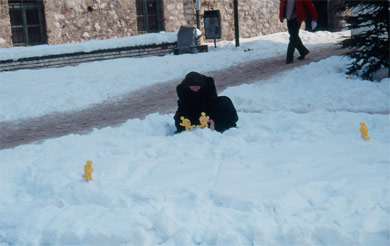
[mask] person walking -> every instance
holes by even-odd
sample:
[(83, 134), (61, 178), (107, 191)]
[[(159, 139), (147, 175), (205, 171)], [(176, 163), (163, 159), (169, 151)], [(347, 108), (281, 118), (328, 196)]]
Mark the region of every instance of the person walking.
[(312, 29), (314, 30), (317, 25), (318, 16), (312, 0), (280, 0), (280, 12), (279, 17), (281, 22), (287, 19), (288, 32), (290, 36), (287, 52), (286, 63), (287, 64), (293, 63), (295, 49), (297, 49), (300, 54), (298, 59), (302, 60), (309, 54), (309, 50), (304, 46), (299, 36), (299, 31), (301, 24), (307, 17), (307, 13), (310, 12), (312, 20)]

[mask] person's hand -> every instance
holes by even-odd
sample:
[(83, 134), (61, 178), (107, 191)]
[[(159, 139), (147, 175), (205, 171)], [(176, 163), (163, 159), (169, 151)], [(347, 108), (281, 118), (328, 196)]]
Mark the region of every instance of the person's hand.
[(317, 22), (314, 20), (312, 20), (311, 25), (313, 31), (317, 26)]
[(208, 122), (211, 130), (214, 130), (215, 128), (215, 124), (213, 120), (209, 119)]

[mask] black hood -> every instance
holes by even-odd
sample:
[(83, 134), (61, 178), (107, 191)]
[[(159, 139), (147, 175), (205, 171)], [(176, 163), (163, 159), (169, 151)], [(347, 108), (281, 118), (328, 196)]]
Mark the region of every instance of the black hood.
[(185, 78), (182, 82), (182, 85), (186, 87), (191, 86), (197, 86), (204, 87), (206, 84), (205, 76), (196, 72), (191, 72), (187, 74)]

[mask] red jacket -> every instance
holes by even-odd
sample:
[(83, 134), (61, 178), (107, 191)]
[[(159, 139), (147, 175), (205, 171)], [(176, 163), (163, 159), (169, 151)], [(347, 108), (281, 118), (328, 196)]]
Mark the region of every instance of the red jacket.
[[(297, 19), (298, 23), (300, 23), (306, 19), (308, 11), (309, 11), (313, 20), (317, 21), (318, 19), (317, 12), (313, 4), (312, 0), (295, 0), (295, 7)], [(286, 1), (288, 0), (280, 0), (280, 12), (279, 17), (281, 22), (283, 22), (284, 18), (284, 13), (286, 6)]]

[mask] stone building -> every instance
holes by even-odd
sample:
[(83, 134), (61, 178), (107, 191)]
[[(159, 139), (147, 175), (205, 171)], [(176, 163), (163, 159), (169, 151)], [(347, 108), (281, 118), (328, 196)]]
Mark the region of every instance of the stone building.
[[(57, 44), (78, 42), (95, 39), (116, 38), (135, 35), (143, 33), (164, 31), (169, 32), (176, 31), (182, 26), (197, 26), (196, 0), (0, 0), (0, 48), (16, 46), (24, 46), (40, 44)], [(245, 38), (268, 34), (286, 30), (286, 23), (280, 23), (278, 18), (279, 10), (279, 0), (238, 0), (239, 23), (240, 37)], [(234, 21), (233, 0), (199, 0), (200, 6), (200, 27), (203, 32), (203, 11), (212, 9), (220, 11), (222, 40), (234, 40)], [(319, 12), (327, 12), (322, 15), (326, 22), (333, 23), (336, 14), (327, 15), (331, 12), (328, 5), (336, 0), (317, 0), (323, 4)]]

